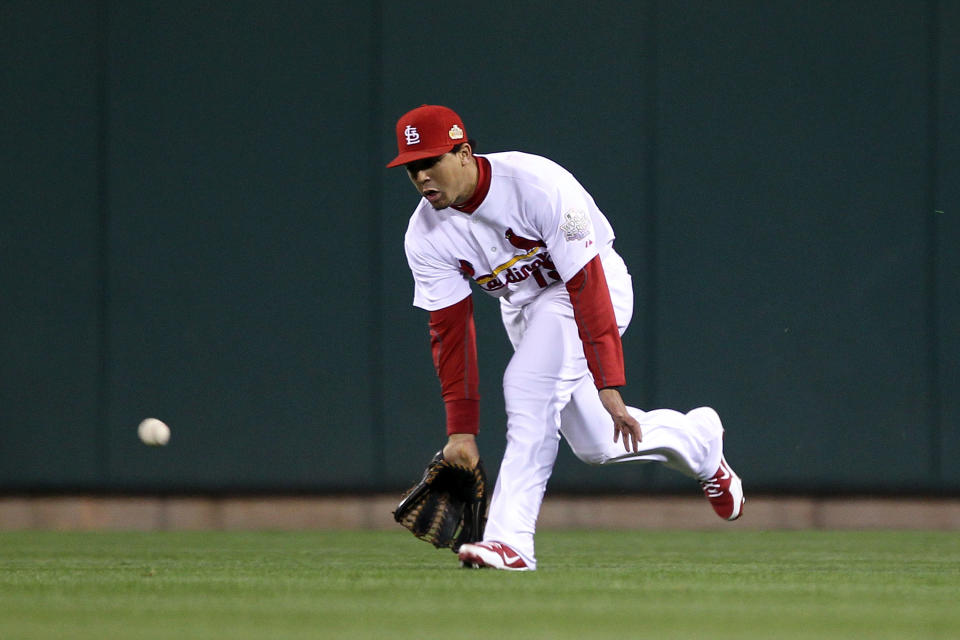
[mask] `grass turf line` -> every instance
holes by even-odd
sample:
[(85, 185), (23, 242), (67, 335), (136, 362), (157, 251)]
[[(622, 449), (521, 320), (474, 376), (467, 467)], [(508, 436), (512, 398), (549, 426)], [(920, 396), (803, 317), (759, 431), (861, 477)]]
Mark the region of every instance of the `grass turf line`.
[(955, 638), (960, 626), (960, 535), (945, 532), (750, 532), (545, 531), (538, 534), (539, 571), (531, 573), (459, 570), (452, 552), (435, 550), (399, 529), (394, 532), (0, 532), (0, 639), (92, 638), (292, 638), (527, 638), (712, 638)]

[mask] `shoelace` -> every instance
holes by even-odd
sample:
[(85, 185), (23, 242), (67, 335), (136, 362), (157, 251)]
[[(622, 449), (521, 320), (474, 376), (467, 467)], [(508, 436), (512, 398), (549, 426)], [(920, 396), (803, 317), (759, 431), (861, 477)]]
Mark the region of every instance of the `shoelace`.
[(708, 498), (721, 497), (724, 492), (715, 476), (709, 480), (700, 482)]

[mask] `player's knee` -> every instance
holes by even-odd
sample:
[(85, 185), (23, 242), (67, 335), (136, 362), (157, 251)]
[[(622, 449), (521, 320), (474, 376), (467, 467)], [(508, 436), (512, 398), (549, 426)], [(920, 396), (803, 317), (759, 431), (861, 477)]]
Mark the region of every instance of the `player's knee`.
[(583, 462), (589, 465), (597, 466), (602, 465), (609, 461), (610, 457), (606, 451), (588, 451), (572, 449), (576, 457)]

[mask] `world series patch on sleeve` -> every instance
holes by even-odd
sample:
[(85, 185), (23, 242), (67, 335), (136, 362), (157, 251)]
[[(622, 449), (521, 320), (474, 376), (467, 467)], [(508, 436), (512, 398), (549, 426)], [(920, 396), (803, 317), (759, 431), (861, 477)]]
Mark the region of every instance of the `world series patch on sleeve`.
[(426, 468), (422, 479), (405, 493), (393, 514), (396, 521), (409, 530), (419, 539), (429, 542), (438, 548), (449, 548), (456, 552), (462, 544), (481, 541), (486, 520), (487, 498), (486, 475), (481, 461), (472, 469), (448, 462), (439, 450)]

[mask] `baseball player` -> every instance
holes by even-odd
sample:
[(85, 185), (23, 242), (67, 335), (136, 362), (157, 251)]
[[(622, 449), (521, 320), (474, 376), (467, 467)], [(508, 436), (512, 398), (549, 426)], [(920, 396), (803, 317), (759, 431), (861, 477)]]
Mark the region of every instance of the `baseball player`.
[(478, 155), (461, 118), (449, 108), (427, 104), (405, 113), (396, 124), (398, 154), (387, 167), (404, 166), (421, 199), (409, 220), (404, 247), (414, 281), (414, 305), (428, 311), (431, 348), (445, 404), (448, 440), (442, 452), (446, 459), (472, 468), (480, 458), (476, 441), (479, 419), (478, 371), (471, 283), (500, 301), (503, 322), (515, 351), (503, 375), (507, 444), (492, 497), (482, 542), (462, 545), (458, 554), (462, 566), (517, 570), (535, 570), (534, 536), (537, 517), (562, 436), (580, 460), (597, 465), (628, 462), (657, 462), (699, 481), (717, 515), (731, 521), (741, 516), (744, 499), (741, 481), (723, 458), (723, 425), (713, 408), (701, 407), (684, 414), (667, 408), (647, 412), (625, 405), (618, 389), (626, 383), (621, 338), (632, 316), (633, 294), (630, 274), (613, 246), (615, 232), (590, 195), (566, 169), (543, 157), (517, 152)]

